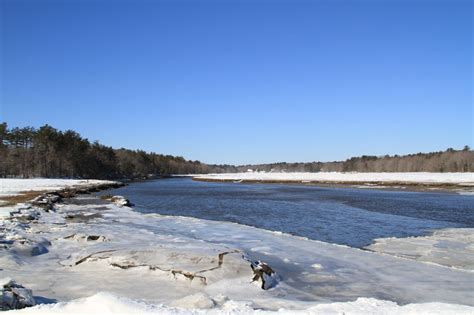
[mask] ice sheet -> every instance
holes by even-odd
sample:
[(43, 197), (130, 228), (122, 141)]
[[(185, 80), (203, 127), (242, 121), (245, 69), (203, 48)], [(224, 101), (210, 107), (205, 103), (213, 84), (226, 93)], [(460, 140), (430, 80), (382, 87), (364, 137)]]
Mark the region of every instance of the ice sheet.
[(472, 271), (474, 272), (474, 228), (457, 228), (455, 229), (444, 229), (435, 231), (432, 235), (419, 237), (397, 238), (386, 238), (376, 239), (372, 245), (366, 247), (367, 249), (378, 252), (411, 259), (424, 262), (432, 263)]

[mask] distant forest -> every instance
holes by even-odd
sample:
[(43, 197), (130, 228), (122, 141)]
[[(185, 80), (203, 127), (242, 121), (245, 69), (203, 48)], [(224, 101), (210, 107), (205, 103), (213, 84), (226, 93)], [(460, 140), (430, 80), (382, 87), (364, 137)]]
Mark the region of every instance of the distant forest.
[(38, 129), (31, 127), (17, 128), (8, 128), (7, 123), (1, 123), (0, 128), (0, 177), (26, 177), (83, 178), (112, 179), (131, 179), (155, 177), (173, 174), (187, 174), (233, 172), (241, 172), (249, 169), (264, 171), (310, 172), (330, 171), (351, 172), (474, 172), (474, 152), (466, 145), (461, 151), (450, 148), (445, 151), (413, 154), (401, 156), (368, 156), (354, 157), (345, 161), (327, 162), (292, 163), (275, 163), (271, 164), (235, 166), (231, 165), (214, 165), (206, 164), (196, 161), (185, 160), (183, 157), (150, 153), (141, 150), (117, 149), (100, 144), (96, 141), (92, 142), (82, 137), (76, 132), (71, 130), (61, 131), (46, 124)]
[(141, 150), (115, 149), (101, 144), (96, 141), (92, 142), (80, 136), (77, 132), (71, 130), (60, 131), (48, 125), (44, 125), (38, 129), (32, 127), (16, 128), (9, 129), (6, 123), (1, 123), (0, 128), (0, 177), (26, 177), (75, 178), (117, 179), (132, 179), (152, 177), (173, 174), (190, 174), (216, 172), (228, 172), (235, 171), (235, 167), (229, 166), (209, 165), (196, 161), (185, 160), (183, 157), (150, 153)]
[(284, 162), (268, 164), (239, 166), (237, 171), (244, 171), (250, 169), (254, 170), (269, 171), (304, 172), (474, 172), (474, 153), (467, 144), (462, 150), (456, 150), (450, 147), (445, 151), (412, 154), (400, 156), (399, 155), (371, 156), (352, 157), (345, 161), (323, 162), (293, 163), (288, 163)]

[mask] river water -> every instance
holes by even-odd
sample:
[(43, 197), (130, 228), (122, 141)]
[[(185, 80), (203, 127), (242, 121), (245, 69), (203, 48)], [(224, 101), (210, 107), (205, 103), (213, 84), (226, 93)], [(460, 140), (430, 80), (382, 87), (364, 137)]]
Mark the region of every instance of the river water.
[(135, 204), (134, 210), (145, 213), (156, 213), (165, 215), (188, 216), (207, 220), (228, 221), (274, 231), (279, 231), (316, 240), (355, 247), (363, 247), (370, 244), (375, 238), (392, 237), (403, 237), (424, 235), (435, 229), (451, 227), (474, 227), (474, 196), (459, 195), (451, 193), (431, 192), (414, 192), (370, 189), (334, 188), (300, 185), (268, 184), (215, 183), (193, 181), (189, 178), (173, 178), (133, 183), (127, 186), (103, 193), (126, 196)]

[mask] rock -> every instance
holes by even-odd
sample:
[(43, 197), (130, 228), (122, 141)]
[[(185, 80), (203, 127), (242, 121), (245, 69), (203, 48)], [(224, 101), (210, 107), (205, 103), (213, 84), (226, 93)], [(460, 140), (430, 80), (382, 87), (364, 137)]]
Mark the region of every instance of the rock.
[(27, 208), (21, 208), (16, 211), (11, 212), (11, 219), (16, 220), (20, 222), (26, 223), (30, 221), (36, 220), (39, 218), (40, 214), (38, 211), (30, 207), (25, 207)]
[(76, 241), (83, 241), (90, 242), (88, 241), (105, 242), (109, 240), (104, 236), (102, 235), (88, 235), (80, 233), (76, 234), (74, 234), (64, 237), (66, 239), (72, 239)]
[(261, 288), (265, 290), (269, 289), (273, 287), (278, 283), (276, 274), (273, 270), (267, 263), (260, 261), (254, 261), (256, 262), (251, 262), (251, 267), (254, 274), (252, 281), (257, 281), (261, 280), (262, 283)]
[(8, 310), (19, 309), (32, 306), (36, 304), (31, 290), (24, 287), (16, 283), (10, 279), (0, 279), (0, 310), (4, 311)]
[(31, 204), (35, 206), (43, 208), (45, 211), (49, 211), (54, 209), (54, 203), (58, 202), (61, 198), (58, 194), (48, 193), (39, 196), (32, 201)]
[(73, 213), (71, 214), (67, 214), (65, 217), (65, 218), (68, 222), (77, 223), (85, 223), (89, 222), (89, 221), (97, 218), (101, 218), (103, 216), (99, 213)]
[(29, 239), (22, 237), (14, 239), (11, 248), (14, 252), (18, 255), (29, 257), (36, 256), (47, 253), (48, 251), (47, 247), (51, 245), (51, 242), (48, 240), (43, 238), (37, 239)]
[(110, 199), (113, 203), (120, 207), (130, 207), (134, 205), (127, 199), (122, 196), (112, 196)]

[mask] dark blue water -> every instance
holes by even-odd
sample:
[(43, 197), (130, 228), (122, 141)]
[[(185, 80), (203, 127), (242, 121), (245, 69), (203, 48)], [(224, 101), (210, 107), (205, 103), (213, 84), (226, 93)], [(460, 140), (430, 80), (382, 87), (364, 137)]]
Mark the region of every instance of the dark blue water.
[(111, 193), (125, 196), (135, 203), (135, 210), (145, 213), (186, 216), (212, 220), (235, 222), (270, 230), (276, 230), (327, 242), (359, 247), (368, 246), (375, 238), (416, 236), (427, 234), (430, 230), (448, 227), (474, 227), (474, 196), (464, 196), (447, 193), (430, 193), (342, 188), (323, 188), (315, 186), (268, 184), (213, 183), (199, 182), (180, 178), (140, 182), (104, 193)]

